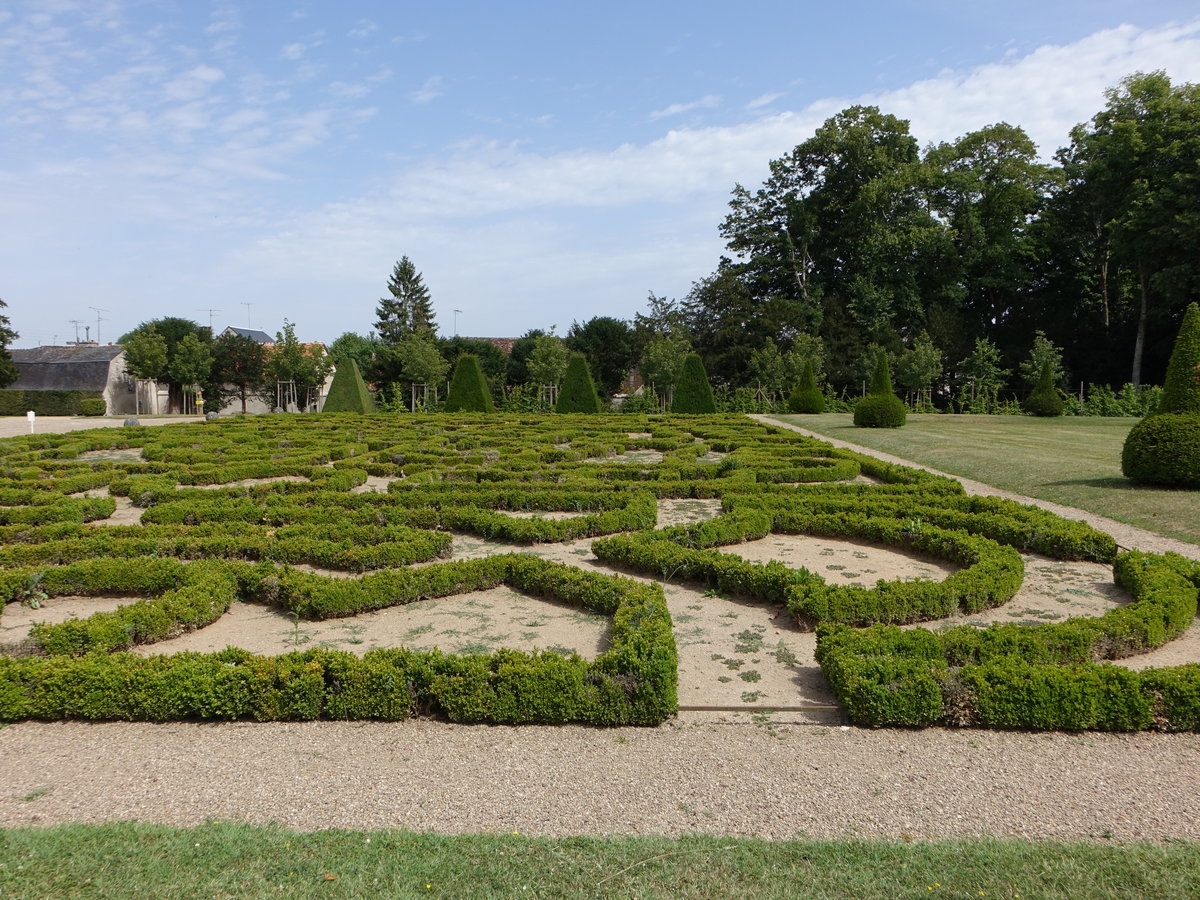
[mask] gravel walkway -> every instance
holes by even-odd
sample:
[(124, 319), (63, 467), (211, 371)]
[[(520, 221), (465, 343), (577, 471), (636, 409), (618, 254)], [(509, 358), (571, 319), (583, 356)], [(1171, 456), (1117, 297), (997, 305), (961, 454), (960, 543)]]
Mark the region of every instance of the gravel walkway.
[[(687, 713), (655, 729), (516, 728), (413, 721), (401, 723), (143, 724), (21, 723), (0, 728), (0, 826), (132, 819), (190, 826), (208, 820), (277, 823), (297, 829), (398, 827), (449, 833), (495, 832), (543, 835), (676, 834), (693, 832), (773, 838), (850, 836), (916, 839), (985, 835), (1048, 839), (1200, 839), (1200, 735), (1039, 734), (935, 729), (878, 731), (847, 727), (832, 716), (829, 725), (791, 724), (783, 713), (754, 723), (722, 724), (709, 714)], [(1017, 497), (1096, 524), (1129, 546), (1200, 554), (1196, 547), (1070, 509)], [(1001, 493), (968, 482), (970, 492)]]

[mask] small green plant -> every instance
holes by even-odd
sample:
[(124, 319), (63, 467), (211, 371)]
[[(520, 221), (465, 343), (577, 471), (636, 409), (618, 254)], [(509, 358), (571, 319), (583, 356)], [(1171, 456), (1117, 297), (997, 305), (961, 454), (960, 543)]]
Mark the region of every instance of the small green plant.
[(37, 572), (26, 577), (22, 583), (17, 593), (17, 598), (22, 606), (32, 609), (39, 609), (49, 597), (46, 591), (42, 589), (41, 585), (45, 576), (45, 572)]

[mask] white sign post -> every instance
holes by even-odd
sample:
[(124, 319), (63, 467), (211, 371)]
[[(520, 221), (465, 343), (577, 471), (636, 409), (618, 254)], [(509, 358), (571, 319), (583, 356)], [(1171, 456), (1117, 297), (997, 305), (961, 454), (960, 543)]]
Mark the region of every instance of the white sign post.
[(27, 419), (29, 423), (30, 431), (31, 434), (34, 433), (34, 425), (36, 417), (36, 413), (31, 410), (27, 412)]

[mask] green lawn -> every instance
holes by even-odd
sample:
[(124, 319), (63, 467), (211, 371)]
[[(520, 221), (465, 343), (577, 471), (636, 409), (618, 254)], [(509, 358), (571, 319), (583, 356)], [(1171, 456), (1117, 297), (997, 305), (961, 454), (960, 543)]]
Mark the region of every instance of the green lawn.
[(899, 429), (854, 428), (849, 414), (779, 416), (780, 420), (804, 427), (820, 434), (875, 449), (1006, 490), (1083, 509), (1200, 545), (1200, 492), (1136, 486), (1121, 475), (1120, 458), (1125, 437), (1137, 418), (1068, 417), (1043, 419), (1021, 416), (945, 415), (910, 415), (906, 426)]
[(972, 898), (1183, 897), (1200, 895), (1200, 846), (1193, 842), (1118, 844), (1036, 844), (1019, 841), (981, 840), (945, 842), (776, 842), (696, 836), (684, 838), (542, 839), (519, 836), (444, 836), (425, 833), (334, 831), (300, 834), (275, 827), (212, 824), (188, 830), (135, 823), (0, 831), (0, 896), (72, 898), (251, 898), (430, 897), (911, 898)]

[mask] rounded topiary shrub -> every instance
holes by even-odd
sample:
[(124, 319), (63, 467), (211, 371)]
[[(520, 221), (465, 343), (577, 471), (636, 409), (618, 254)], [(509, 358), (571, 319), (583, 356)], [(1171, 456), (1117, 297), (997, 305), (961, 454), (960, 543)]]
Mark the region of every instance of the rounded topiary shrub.
[(1027, 412), (1037, 417), (1055, 417), (1063, 415), (1065, 408), (1064, 400), (1054, 385), (1050, 360), (1045, 360), (1042, 365), (1037, 383), (1034, 390), (1024, 402), (1024, 407)]
[(889, 365), (886, 351), (880, 349), (877, 355), (875, 368), (873, 373), (870, 392), (855, 404), (853, 412), (853, 424), (859, 427), (891, 428), (900, 427), (905, 424), (907, 411), (905, 404), (892, 390)]
[(103, 416), (106, 412), (106, 400), (95, 398), (85, 398), (80, 401), (80, 413), (84, 416)]
[(894, 394), (869, 394), (858, 401), (853, 408), (853, 424), (858, 427), (893, 428), (905, 425), (907, 412), (904, 402)]
[(1152, 484), (1200, 489), (1200, 415), (1187, 413), (1165, 413), (1147, 417), (1133, 427), (1126, 439), (1122, 454), (1122, 471), (1125, 476), (1138, 481)]
[(494, 404), (477, 356), (470, 354), (465, 354), (459, 357), (451, 382), (445, 407), (445, 412), (494, 412)]
[(582, 354), (575, 353), (569, 360), (559, 391), (555, 412), (564, 413), (600, 413), (601, 403), (585, 358)]
[(1169, 361), (1161, 400), (1157, 412), (1136, 425), (1127, 436), (1122, 455), (1122, 470), (1126, 477), (1151, 484), (1200, 489), (1200, 306), (1193, 302), (1187, 309)]
[(825, 398), (817, 386), (814, 372), (811, 360), (806, 360), (801, 380), (791, 394), (788, 400), (788, 411), (797, 414), (820, 414), (825, 412)]
[(693, 414), (711, 414), (716, 412), (716, 402), (703, 363), (699, 356), (693, 353), (685, 357), (675, 389), (671, 409), (672, 413)]

